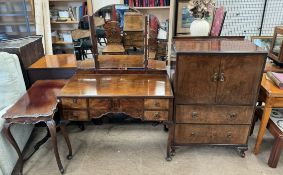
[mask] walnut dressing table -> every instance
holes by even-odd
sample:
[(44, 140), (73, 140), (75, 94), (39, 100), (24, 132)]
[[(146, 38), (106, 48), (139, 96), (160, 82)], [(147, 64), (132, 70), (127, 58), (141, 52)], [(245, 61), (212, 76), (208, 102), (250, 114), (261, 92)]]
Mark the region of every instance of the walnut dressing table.
[[(140, 119), (144, 121), (155, 121), (162, 122), (169, 126), (170, 131), (173, 112), (173, 95), (170, 82), (167, 74), (98, 74), (75, 74), (63, 88), (58, 96), (58, 97), (62, 103), (62, 116), (63, 120), (76, 121), (86, 121), (103, 117), (104, 116), (109, 113), (123, 113), (134, 118)], [(171, 140), (171, 132), (169, 132), (166, 160), (171, 160), (169, 151)]]

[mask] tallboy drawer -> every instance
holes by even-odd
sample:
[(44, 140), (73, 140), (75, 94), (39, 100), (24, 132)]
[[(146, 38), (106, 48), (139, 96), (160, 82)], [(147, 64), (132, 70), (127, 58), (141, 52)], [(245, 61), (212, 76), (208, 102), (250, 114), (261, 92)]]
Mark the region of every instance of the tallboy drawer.
[(81, 110), (64, 110), (63, 113), (63, 117), (65, 120), (78, 121), (87, 121), (88, 119), (88, 115), (87, 111)]
[(176, 108), (176, 122), (179, 123), (194, 123), (225, 124), (251, 124), (251, 122), (253, 115), (253, 107), (251, 106), (213, 106), (193, 105), (177, 105)]
[(144, 102), (144, 108), (147, 109), (165, 109), (165, 110), (169, 109), (169, 100), (167, 99), (145, 99)]
[(84, 98), (63, 98), (61, 99), (63, 108), (68, 109), (86, 109), (87, 107), (87, 100)]
[(144, 114), (144, 120), (153, 121), (161, 121), (168, 120), (168, 111), (145, 111)]
[(176, 124), (175, 129), (175, 142), (178, 144), (199, 143), (220, 144), (246, 144), (249, 132), (249, 125), (206, 125), (186, 124)]

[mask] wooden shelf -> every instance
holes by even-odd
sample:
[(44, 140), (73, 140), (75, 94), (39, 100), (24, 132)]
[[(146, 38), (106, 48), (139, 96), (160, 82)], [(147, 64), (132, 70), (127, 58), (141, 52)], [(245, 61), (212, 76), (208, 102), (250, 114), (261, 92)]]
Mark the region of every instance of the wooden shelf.
[(135, 9), (140, 10), (155, 10), (166, 9), (170, 9), (170, 6), (157, 6), (153, 7), (134, 7)]
[(80, 22), (78, 21), (52, 21), (49, 23), (54, 24), (77, 24)]
[[(2, 22), (1, 21), (0, 26), (6, 26), (19, 25), (26, 25), (26, 23), (24, 22)], [(30, 25), (33, 25), (35, 23), (33, 22), (29, 22)]]
[(66, 42), (62, 41), (58, 41), (51, 44), (62, 45), (70, 45), (74, 43), (70, 42)]

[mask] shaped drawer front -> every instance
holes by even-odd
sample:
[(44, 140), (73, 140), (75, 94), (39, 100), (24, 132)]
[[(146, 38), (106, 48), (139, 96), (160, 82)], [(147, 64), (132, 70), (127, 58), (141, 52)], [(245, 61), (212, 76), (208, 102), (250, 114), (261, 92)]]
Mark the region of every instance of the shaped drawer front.
[(81, 110), (63, 110), (63, 117), (65, 120), (78, 121), (87, 121), (88, 119), (88, 115), (87, 111)]
[(145, 111), (144, 114), (144, 120), (153, 121), (161, 121), (168, 120), (168, 111)]
[(178, 144), (200, 143), (219, 144), (246, 144), (249, 132), (249, 125), (207, 125), (185, 124), (176, 124), (175, 129), (175, 143)]
[(87, 107), (87, 102), (85, 98), (63, 98), (61, 99), (63, 108), (68, 109), (86, 109)]
[[(117, 112), (122, 112), (128, 115), (132, 115), (130, 116), (135, 117), (141, 118), (143, 116), (144, 104), (144, 99), (139, 99), (141, 98), (135, 99), (127, 98), (120, 98), (122, 99), (117, 99), (117, 101), (116, 103), (114, 98), (113, 101), (114, 107), (117, 106), (117, 109), (114, 110)], [(116, 104), (117, 103), (119, 104)]]
[(177, 105), (176, 108), (176, 122), (179, 123), (196, 123), (223, 124), (251, 124), (252, 119), (253, 115), (253, 107), (251, 106), (223, 106), (203, 105)]
[(168, 110), (169, 108), (169, 100), (167, 99), (145, 99), (144, 102), (144, 108), (147, 109), (161, 109)]
[(111, 104), (111, 99), (107, 98), (95, 98), (93, 99), (89, 99), (89, 109), (92, 110), (110, 110), (112, 105)]

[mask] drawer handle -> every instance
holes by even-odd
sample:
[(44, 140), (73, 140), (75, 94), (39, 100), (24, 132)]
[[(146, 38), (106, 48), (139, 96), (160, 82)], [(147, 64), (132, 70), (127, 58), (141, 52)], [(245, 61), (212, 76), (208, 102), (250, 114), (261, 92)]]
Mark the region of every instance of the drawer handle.
[(193, 132), (192, 131), (191, 136), (195, 136), (197, 135)]
[(229, 117), (234, 119), (235, 117), (236, 119), (237, 115), (236, 113), (231, 113), (230, 112)]
[(156, 120), (160, 118), (160, 113), (159, 112), (155, 112), (153, 118)]
[(155, 105), (156, 107), (160, 107), (160, 103), (159, 102), (155, 102)]
[(76, 98), (74, 98), (73, 101), (73, 103), (77, 103), (78, 102)]
[(197, 118), (198, 117), (198, 113), (196, 112), (192, 112), (192, 118)]
[(232, 133), (229, 132), (227, 135), (227, 138), (232, 138)]

